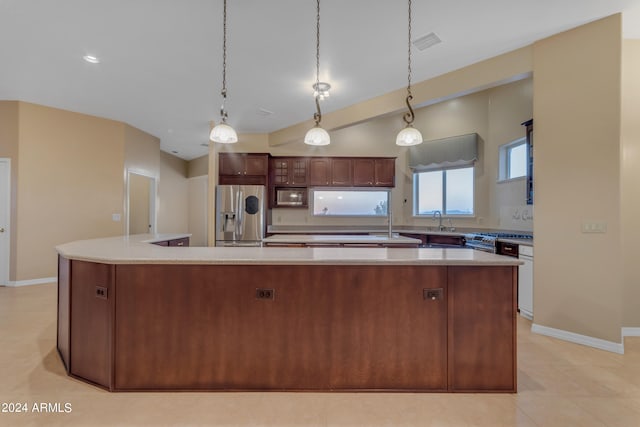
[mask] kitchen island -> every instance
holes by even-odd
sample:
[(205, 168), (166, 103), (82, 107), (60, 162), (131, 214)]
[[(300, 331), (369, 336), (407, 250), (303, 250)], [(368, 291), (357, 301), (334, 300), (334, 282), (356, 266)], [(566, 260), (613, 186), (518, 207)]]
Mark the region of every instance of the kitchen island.
[(384, 234), (353, 235), (345, 234), (289, 234), (273, 235), (263, 239), (263, 245), (271, 247), (337, 247), (341, 246), (346, 247), (403, 247), (416, 248), (421, 244), (421, 240), (413, 238), (401, 236), (397, 233), (392, 233), (392, 235)]
[(151, 244), (150, 236), (133, 236), (71, 242), (57, 247), (59, 255), (58, 350), (69, 375), (112, 391), (201, 390), (268, 390), (492, 392), (516, 392), (516, 311), (517, 259), (464, 249), (359, 248), (163, 247)]

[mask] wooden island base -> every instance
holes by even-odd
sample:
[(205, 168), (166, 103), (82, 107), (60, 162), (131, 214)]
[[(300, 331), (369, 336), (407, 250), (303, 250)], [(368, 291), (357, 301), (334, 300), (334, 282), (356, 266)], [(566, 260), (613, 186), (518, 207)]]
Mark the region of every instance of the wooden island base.
[(375, 265), (251, 265), (111, 264), (74, 260), (59, 256), (58, 349), (69, 374), (112, 391), (217, 390), (414, 391), (453, 392), (516, 392), (516, 302), (517, 266)]

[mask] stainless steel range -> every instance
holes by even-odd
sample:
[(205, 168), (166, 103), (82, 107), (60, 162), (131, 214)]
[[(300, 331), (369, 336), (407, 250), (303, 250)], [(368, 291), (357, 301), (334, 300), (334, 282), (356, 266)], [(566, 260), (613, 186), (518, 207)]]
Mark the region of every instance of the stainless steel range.
[(514, 233), (492, 232), (480, 232), (478, 233), (471, 233), (465, 234), (466, 246), (470, 248), (487, 252), (496, 253), (497, 251), (497, 245), (496, 243), (498, 239), (532, 239), (532, 235)]

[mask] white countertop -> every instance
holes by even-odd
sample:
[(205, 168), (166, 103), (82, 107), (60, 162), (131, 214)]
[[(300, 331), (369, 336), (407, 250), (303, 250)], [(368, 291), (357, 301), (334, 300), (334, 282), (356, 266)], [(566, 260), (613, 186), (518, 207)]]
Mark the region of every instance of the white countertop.
[(412, 244), (419, 245), (422, 240), (401, 236), (395, 233), (391, 237), (382, 234), (376, 235), (357, 235), (325, 234), (280, 234), (271, 236), (263, 239), (263, 243), (280, 243), (284, 244), (291, 243), (316, 244)]
[(187, 234), (164, 235), (146, 235), (138, 235), (76, 241), (56, 246), (57, 253), (68, 259), (114, 264), (264, 264), (294, 265), (298, 264), (361, 265), (376, 264), (399, 265), (453, 265), (484, 266), (513, 266), (523, 264), (516, 258), (498, 255), (470, 249), (400, 248), (352, 248), (346, 247), (324, 248), (239, 247), (166, 247), (150, 244), (150, 242), (187, 237)]

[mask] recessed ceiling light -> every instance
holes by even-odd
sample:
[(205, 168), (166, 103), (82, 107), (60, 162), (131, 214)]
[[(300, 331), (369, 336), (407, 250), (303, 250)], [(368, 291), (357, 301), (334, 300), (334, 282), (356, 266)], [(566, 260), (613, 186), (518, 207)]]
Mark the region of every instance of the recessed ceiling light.
[(93, 64), (97, 64), (101, 62), (100, 61), (97, 57), (90, 55), (84, 55), (83, 58), (85, 61)]

